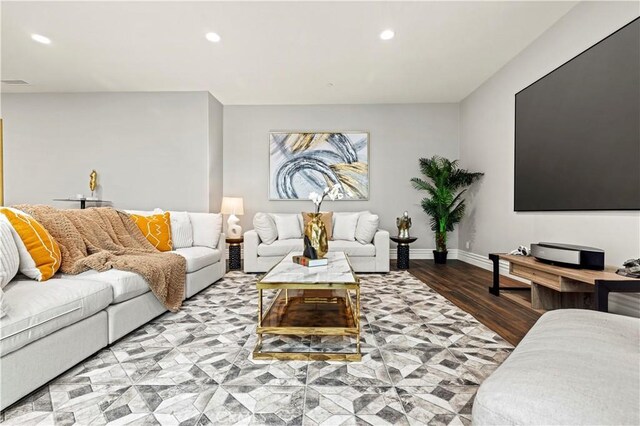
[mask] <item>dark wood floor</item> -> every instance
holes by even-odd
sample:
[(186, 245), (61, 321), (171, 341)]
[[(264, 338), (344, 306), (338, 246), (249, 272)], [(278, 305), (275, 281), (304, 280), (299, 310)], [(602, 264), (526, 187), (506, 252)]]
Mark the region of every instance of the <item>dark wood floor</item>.
[[(541, 315), (541, 311), (536, 311), (527, 305), (526, 301), (518, 303), (514, 297), (509, 297), (505, 292), (499, 297), (489, 294), (488, 289), (492, 281), (492, 276), (491, 272), (458, 260), (451, 260), (445, 265), (437, 265), (431, 260), (411, 260), (409, 272), (456, 305), (476, 318), (485, 325), (502, 336), (506, 340), (516, 346)], [(511, 286), (522, 287), (521, 283), (502, 277), (501, 286)], [(392, 269), (396, 269), (395, 260), (392, 260)]]

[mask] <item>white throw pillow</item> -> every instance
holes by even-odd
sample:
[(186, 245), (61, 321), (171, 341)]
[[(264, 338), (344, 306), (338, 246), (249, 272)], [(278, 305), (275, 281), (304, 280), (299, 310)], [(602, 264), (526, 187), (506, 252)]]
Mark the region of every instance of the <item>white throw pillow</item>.
[(6, 217), (2, 214), (0, 214), (0, 289), (5, 287), (13, 278), (17, 273), (19, 269), (20, 259), (18, 249), (13, 235), (12, 226)]
[(193, 231), (189, 214), (186, 212), (180, 212), (170, 211), (170, 215), (171, 235), (174, 249), (192, 247), (193, 245)]
[(294, 239), (298, 239), (302, 238), (301, 219), (301, 215), (297, 214), (272, 214), (272, 216), (276, 225), (279, 240)]
[(268, 245), (272, 243), (277, 240), (278, 236), (278, 231), (275, 222), (269, 214), (259, 212), (255, 215), (253, 219), (253, 223), (254, 229), (262, 242)]
[(206, 213), (188, 213), (191, 223), (193, 231), (193, 246), (202, 246), (216, 249), (218, 246), (222, 229), (222, 214)]
[(355, 236), (356, 228), (358, 220), (360, 213), (354, 212), (356, 213), (334, 213), (334, 220), (333, 239), (338, 240), (355, 241)]
[(355, 234), (355, 239), (362, 244), (367, 244), (371, 243), (378, 229), (379, 225), (379, 216), (375, 215), (368, 211), (365, 211), (360, 213), (356, 227)]

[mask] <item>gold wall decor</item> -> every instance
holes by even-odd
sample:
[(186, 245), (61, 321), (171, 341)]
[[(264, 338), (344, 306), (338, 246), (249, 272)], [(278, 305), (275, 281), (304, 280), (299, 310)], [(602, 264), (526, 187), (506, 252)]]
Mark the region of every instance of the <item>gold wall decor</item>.
[(90, 178), (89, 184), (89, 188), (91, 192), (91, 196), (93, 196), (97, 186), (97, 172), (94, 170), (93, 169), (89, 176)]

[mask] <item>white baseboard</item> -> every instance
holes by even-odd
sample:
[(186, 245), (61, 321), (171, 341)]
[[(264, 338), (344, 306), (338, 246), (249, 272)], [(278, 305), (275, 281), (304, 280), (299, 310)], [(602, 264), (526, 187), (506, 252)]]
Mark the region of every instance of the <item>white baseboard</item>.
[[(457, 259), (489, 271), (493, 271), (493, 262), (486, 256), (462, 250), (458, 250), (458, 255)], [(529, 281), (526, 280), (519, 277), (514, 276), (509, 273), (509, 266), (508, 262), (500, 261), (500, 274), (521, 282), (529, 284)]]
[[(416, 249), (410, 248), (410, 259), (426, 259), (430, 260), (433, 259), (433, 249)], [(454, 260), (459, 259), (459, 249), (448, 249), (448, 259)], [(393, 248), (390, 251), (390, 259), (397, 259), (397, 249)]]
[[(481, 268), (489, 271), (493, 271), (493, 262), (486, 256), (459, 249), (448, 249), (448, 259), (453, 260), (459, 260), (464, 262)], [(433, 249), (410, 249), (410, 259), (424, 259), (433, 260)], [(530, 282), (519, 277), (514, 276), (509, 273), (509, 264), (504, 261), (500, 261), (500, 274), (521, 282), (529, 284)], [(397, 249), (393, 248), (390, 251), (390, 259), (397, 259)]]

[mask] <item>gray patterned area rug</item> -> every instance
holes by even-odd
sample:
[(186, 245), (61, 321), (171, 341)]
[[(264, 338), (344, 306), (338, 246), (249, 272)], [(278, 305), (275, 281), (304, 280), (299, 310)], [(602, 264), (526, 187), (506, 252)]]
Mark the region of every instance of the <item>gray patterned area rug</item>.
[[(187, 301), (179, 313), (166, 313), (80, 364), (4, 412), (1, 418), (7, 424), (91, 424), (233, 425), (238, 424), (370, 425), (402, 424), (469, 425), (473, 396), (479, 385), (511, 352), (513, 346), (407, 272), (362, 275), (362, 363), (314, 361), (254, 361), (250, 356), (256, 342), (255, 332), (257, 305), (256, 276), (232, 271), (216, 284)], [(282, 338), (275, 336), (264, 343), (282, 349), (289, 347), (311, 351), (336, 351), (355, 343), (334, 337)]]

